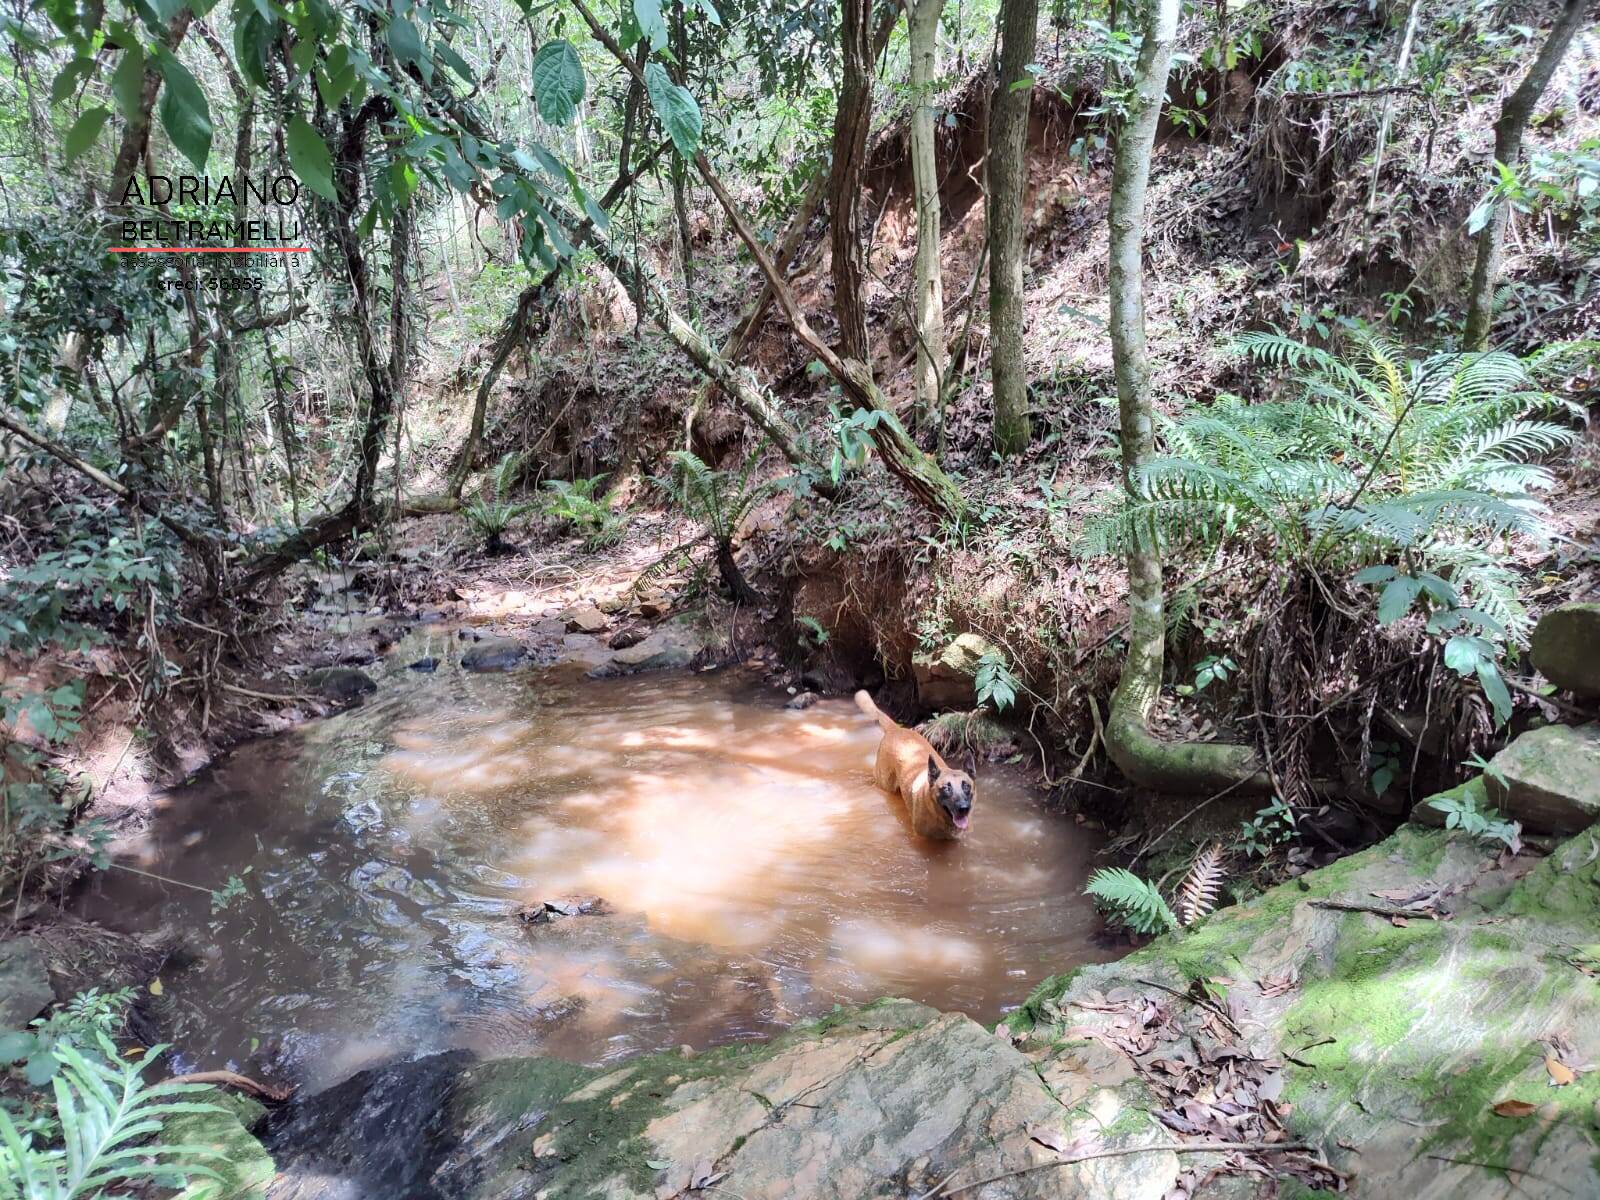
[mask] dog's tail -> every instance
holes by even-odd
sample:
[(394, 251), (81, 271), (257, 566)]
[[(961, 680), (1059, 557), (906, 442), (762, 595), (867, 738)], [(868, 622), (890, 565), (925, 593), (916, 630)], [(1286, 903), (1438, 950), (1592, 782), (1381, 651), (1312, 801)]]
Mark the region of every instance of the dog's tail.
[(877, 707), (868, 693), (864, 690), (860, 690), (855, 693), (854, 698), (856, 704), (863, 714), (875, 719), (881, 728), (886, 731), (890, 730), (895, 727), (895, 723)]

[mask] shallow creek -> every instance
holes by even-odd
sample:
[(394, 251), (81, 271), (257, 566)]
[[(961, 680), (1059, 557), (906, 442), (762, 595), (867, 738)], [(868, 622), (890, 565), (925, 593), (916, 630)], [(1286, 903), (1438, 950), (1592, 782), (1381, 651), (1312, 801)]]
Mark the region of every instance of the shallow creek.
[[(79, 911), (125, 930), (177, 929), (189, 954), (164, 974), (156, 1006), (186, 1070), (234, 1066), (321, 1088), (373, 1063), (461, 1047), (488, 1056), (545, 1053), (594, 1064), (639, 1051), (764, 1037), (839, 1004), (897, 994), (992, 1021), (1046, 975), (1109, 954), (1093, 945), (1094, 915), (1081, 894), (1094, 844), (1078, 825), (1047, 813), (1019, 775), (1000, 767), (981, 771), (972, 828), (960, 844), (930, 844), (911, 837), (900, 805), (870, 783), (876, 728), (844, 700), (793, 712), (739, 671), (693, 676), (678, 672), (593, 682), (557, 668), (505, 676), (472, 676), (447, 665), (430, 677), (394, 671), (362, 708), (239, 749), (193, 784), (174, 792), (123, 864), (208, 890), (239, 874), (246, 891), (215, 913), (209, 893), (117, 869), (100, 875)], [(606, 912), (528, 923), (517, 910), (578, 895), (604, 898)]]

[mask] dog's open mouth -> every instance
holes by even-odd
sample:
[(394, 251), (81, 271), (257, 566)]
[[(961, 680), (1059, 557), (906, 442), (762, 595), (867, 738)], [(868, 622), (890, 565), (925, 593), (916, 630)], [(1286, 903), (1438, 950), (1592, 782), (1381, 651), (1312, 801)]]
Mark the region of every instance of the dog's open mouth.
[(957, 814), (951, 813), (950, 816), (953, 824), (956, 829), (967, 829), (969, 822), (970, 814)]

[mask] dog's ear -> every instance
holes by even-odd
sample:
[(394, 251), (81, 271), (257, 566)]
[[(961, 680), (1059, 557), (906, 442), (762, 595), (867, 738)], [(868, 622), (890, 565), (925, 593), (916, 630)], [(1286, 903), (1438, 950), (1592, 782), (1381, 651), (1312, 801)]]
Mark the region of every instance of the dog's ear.
[(930, 755), (928, 762), (928, 773), (930, 784), (936, 783), (940, 772), (937, 757)]
[(962, 770), (970, 777), (975, 778), (976, 772), (977, 761), (974, 749), (970, 745), (964, 749), (962, 761)]

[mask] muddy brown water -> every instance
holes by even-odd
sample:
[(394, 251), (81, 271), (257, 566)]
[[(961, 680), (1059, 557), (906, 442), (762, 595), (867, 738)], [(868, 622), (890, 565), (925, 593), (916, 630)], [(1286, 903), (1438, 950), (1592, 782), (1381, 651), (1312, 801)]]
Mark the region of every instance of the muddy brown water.
[[(246, 1068), (320, 1088), (377, 1062), (462, 1047), (490, 1057), (541, 1052), (590, 1063), (682, 1044), (699, 1047), (767, 1036), (835, 1006), (896, 994), (992, 1022), (1043, 978), (1080, 962), (1110, 957), (1091, 937), (1098, 923), (1082, 892), (1096, 845), (1072, 820), (1047, 813), (1020, 774), (998, 767), (981, 771), (972, 828), (960, 844), (931, 844), (911, 836), (901, 806), (870, 782), (876, 731), (847, 701), (825, 701), (798, 713), (739, 672), (587, 681), (556, 670), (476, 677), (445, 666), (433, 677), (392, 672), (362, 708), (238, 750), (195, 782), (167, 796), (151, 828), (119, 861), (193, 887), (112, 869), (79, 900), (81, 913), (131, 931), (168, 926), (182, 934), (187, 954), (163, 974), (156, 1014), (184, 1069)], [(529, 924), (515, 915), (523, 906), (574, 896), (602, 896), (609, 912)], [(216, 912), (207, 890), (240, 875), (245, 893)]]

